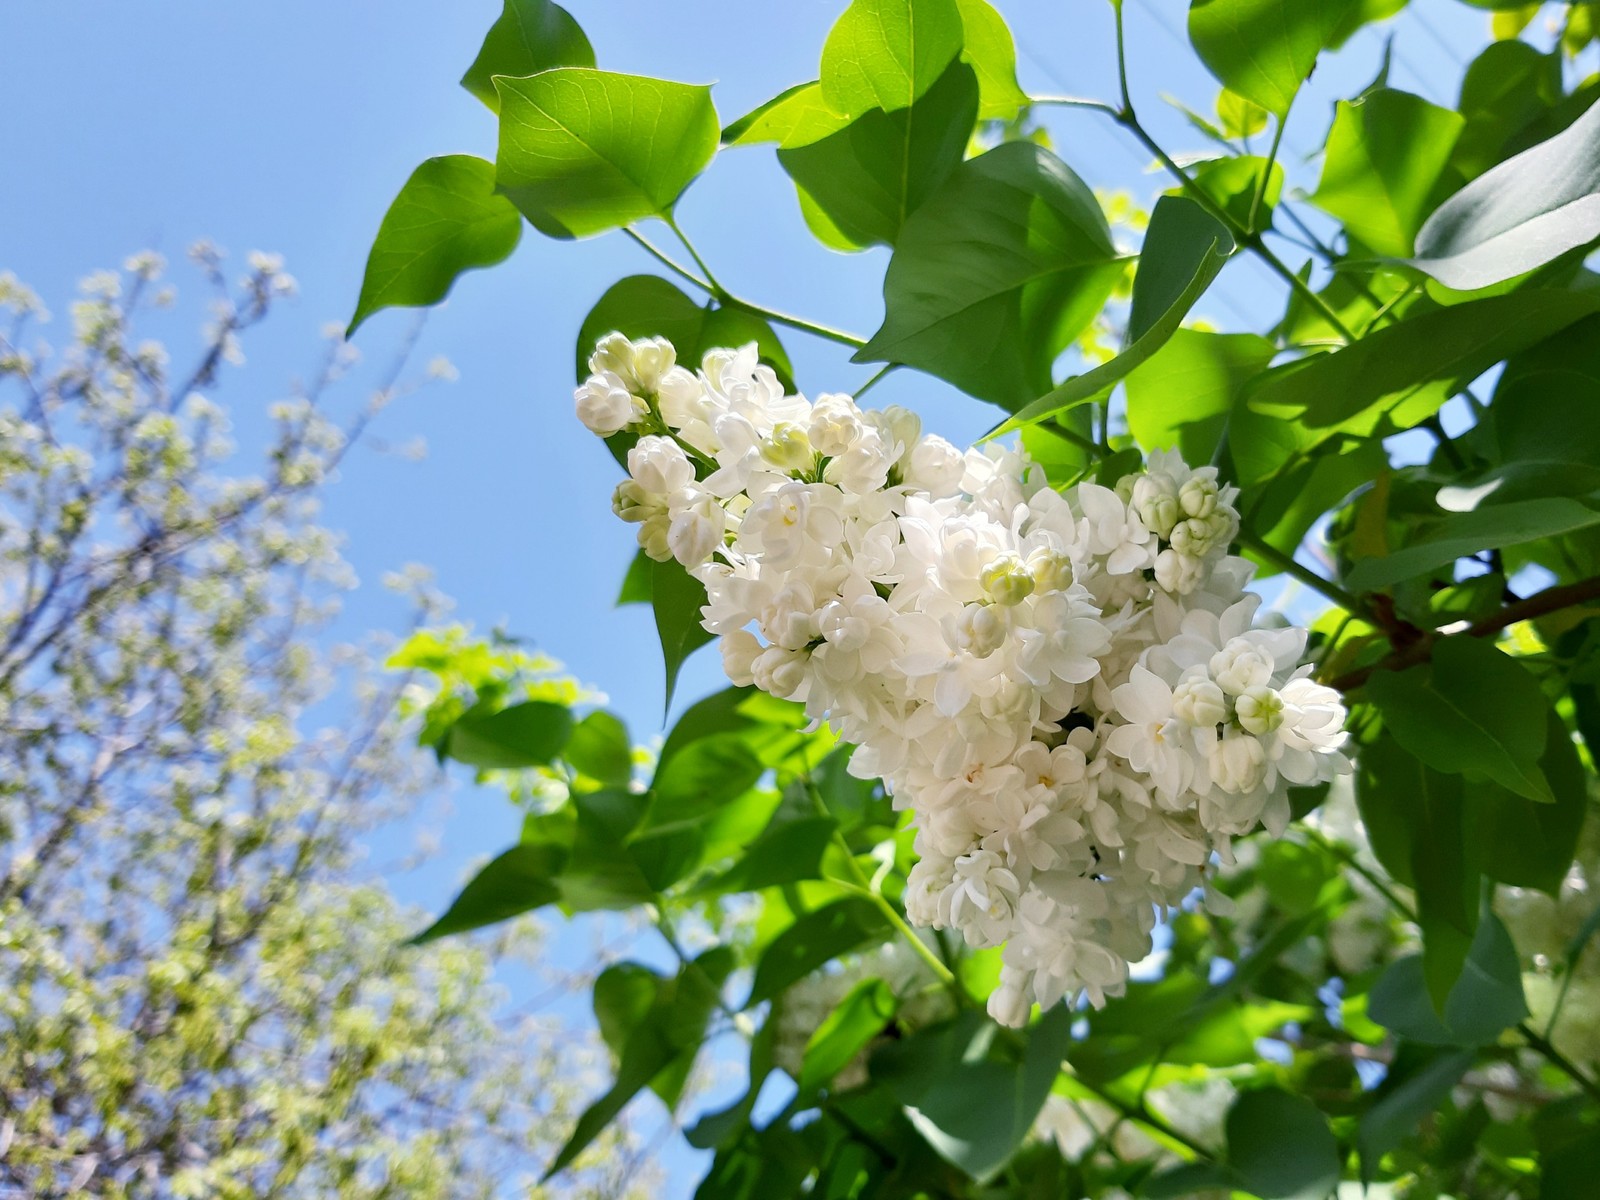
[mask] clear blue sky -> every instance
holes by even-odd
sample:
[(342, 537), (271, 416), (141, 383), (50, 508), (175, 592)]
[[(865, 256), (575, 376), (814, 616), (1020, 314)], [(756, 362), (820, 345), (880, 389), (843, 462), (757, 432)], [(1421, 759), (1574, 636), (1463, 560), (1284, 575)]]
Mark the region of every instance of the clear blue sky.
[[(388, 202), (421, 159), (449, 152), (494, 156), (494, 119), (456, 83), (499, 9), (499, 0), (228, 3), (204, 0), (135, 4), (11, 0), (0, 36), (6, 167), (0, 179), (0, 264), (33, 285), (61, 315), (77, 277), (152, 245), (178, 263), (191, 240), (207, 235), (240, 258), (252, 248), (282, 252), (302, 291), (248, 346), (250, 362), (220, 389), (246, 440), (289, 377), (312, 369), (324, 323), (349, 317), (370, 242)], [(613, 280), (654, 265), (620, 234), (572, 244), (547, 241), (530, 230), (509, 264), (465, 277), (423, 330), (417, 361), (444, 354), (460, 369), (460, 380), (392, 408), (376, 431), (390, 443), (423, 436), (431, 449), (421, 464), (358, 450), (331, 494), (326, 523), (342, 531), (363, 586), (349, 598), (342, 633), (395, 626), (404, 613), (377, 585), (382, 572), (412, 561), (431, 564), (462, 619), (522, 634), (608, 694), (641, 739), (658, 730), (662, 673), (649, 613), (611, 608), (632, 541), (608, 510), (616, 466), (571, 415), (573, 343), (581, 317)], [(823, 39), (844, 0), (567, 0), (607, 69), (716, 83), (714, 98), (725, 122), (815, 72)], [(726, 152), (684, 198), (679, 218), (726, 285), (750, 298), (865, 334), (877, 327), (885, 251), (838, 256), (811, 241), (770, 147)], [(1025, 88), (1111, 98), (1116, 88), (1110, 10), (1103, 0), (997, 0), (1018, 37)], [(1179, 0), (1127, 0), (1132, 83), (1144, 120), (1173, 152), (1206, 149), (1160, 92), (1210, 113), (1217, 86), (1179, 42), (1187, 6)], [(1449, 0), (1417, 0), (1391, 27), (1400, 46), (1390, 83), (1451, 105), (1462, 66), (1487, 36), (1488, 14)], [(1336, 95), (1352, 95), (1373, 77), (1383, 39), (1370, 30), (1321, 66), (1290, 120), (1284, 154), (1291, 186), (1313, 187), (1318, 169), (1303, 151), (1320, 143)], [(1047, 116), (1057, 151), (1094, 186), (1127, 188), (1144, 204), (1169, 181), (1147, 171), (1147, 157), (1097, 115), (1056, 111)], [(435, 909), (449, 898), (465, 862), (514, 839), (515, 819), (491, 798), (467, 797), (447, 828), (447, 850), (435, 868), (393, 881), (402, 899)], [(993, 422), (994, 410), (904, 371), (875, 389), (874, 402), (914, 406), (931, 428), (964, 445)], [(1248, 258), (1230, 265), (1198, 314), (1227, 329), (1277, 312), (1283, 287)], [(869, 375), (836, 347), (784, 332), (803, 390), (849, 390)], [(411, 318), (391, 311), (371, 320), (357, 341), (370, 364), (387, 360)], [(680, 690), (687, 699), (716, 686), (716, 659), (708, 654), (690, 665)]]

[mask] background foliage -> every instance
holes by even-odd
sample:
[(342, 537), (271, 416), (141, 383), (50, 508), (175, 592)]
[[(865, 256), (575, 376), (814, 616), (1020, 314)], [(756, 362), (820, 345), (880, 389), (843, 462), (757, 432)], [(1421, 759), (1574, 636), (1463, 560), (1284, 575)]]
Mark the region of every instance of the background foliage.
[[(595, 1071), (594, 1047), (557, 1030), (530, 1004), (511, 1009), (492, 979), (497, 964), (541, 952), (543, 931), (525, 921), (480, 947), (452, 941), (419, 953), (403, 946), (417, 922), (359, 860), (359, 840), (409, 808), (427, 779), (394, 707), (438, 690), (409, 675), (379, 674), (366, 647), (327, 648), (320, 638), (351, 579), (333, 536), (315, 523), (325, 484), (373, 416), (403, 390), (401, 360), (368, 400), (349, 408), (353, 353), (335, 343), (312, 378), (272, 406), (273, 436), (255, 473), (235, 456), (228, 413), (212, 398), (248, 336), (295, 285), (271, 256), (256, 256), (238, 282), (211, 246), (193, 253), (210, 312), (195, 361), (180, 367), (141, 332), (177, 301), (155, 254), (89, 278), (70, 314), (70, 344), (42, 349), (40, 300), (8, 274), (0, 274), (0, 980), (0, 1196), (445, 1198), (523, 1192)], [(619, 1124), (547, 1194), (642, 1195), (653, 1177), (639, 1166), (643, 1140)], [(583, 693), (538, 661), (456, 635), (462, 651), (539, 676), (546, 692), (572, 703)], [(419, 618), (437, 603), (419, 592)]]

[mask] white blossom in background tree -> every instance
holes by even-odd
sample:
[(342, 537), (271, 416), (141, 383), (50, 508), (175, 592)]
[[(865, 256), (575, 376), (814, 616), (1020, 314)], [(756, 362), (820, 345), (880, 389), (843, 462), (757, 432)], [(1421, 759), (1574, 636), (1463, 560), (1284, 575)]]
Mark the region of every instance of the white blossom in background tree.
[(0, 1196), (409, 1198), (526, 1195), (647, 1195), (653, 1177), (627, 1124), (607, 1133), (571, 1177), (547, 1189), (532, 1184), (575, 1103), (605, 1064), (595, 1045), (534, 1012), (512, 1011), (492, 975), (500, 952), (532, 953), (540, 931), (524, 922), (490, 943), (403, 944), (421, 926), (357, 860), (362, 835), (405, 810), (427, 776), (408, 727), (390, 717), (407, 676), (374, 674), (360, 650), (327, 651), (324, 626), (351, 575), (315, 518), (320, 488), (372, 416), (399, 391), (400, 364), (343, 424), (325, 410), (329, 391), (353, 367), (353, 354), (336, 341), (313, 382), (272, 407), (273, 432), (258, 476), (232, 465), (227, 412), (208, 397), (248, 331), (293, 284), (273, 256), (254, 256), (243, 282), (229, 286), (219, 252), (202, 245), (194, 255), (214, 294), (196, 368), (177, 374), (160, 344), (136, 339), (137, 318), (175, 299), (153, 254), (90, 278), (72, 312), (71, 343), (53, 354), (34, 340), (40, 301), (10, 275), (0, 276), (0, 306), (9, 317), (0, 346), (0, 818)]

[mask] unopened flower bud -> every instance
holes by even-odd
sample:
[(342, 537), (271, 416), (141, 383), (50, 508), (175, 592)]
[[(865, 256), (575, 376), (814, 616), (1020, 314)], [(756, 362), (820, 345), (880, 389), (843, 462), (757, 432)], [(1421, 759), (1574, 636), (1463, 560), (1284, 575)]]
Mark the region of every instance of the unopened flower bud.
[(1209, 764), (1213, 782), (1221, 791), (1238, 794), (1257, 790), (1264, 780), (1266, 764), (1264, 747), (1254, 737), (1230, 733), (1220, 740), (1210, 755)]
[(979, 584), (996, 604), (1008, 606), (1019, 604), (1033, 592), (1036, 583), (1026, 566), (1014, 555), (1006, 554), (998, 557), (991, 562), (979, 574)]
[(1181, 681), (1173, 690), (1173, 711), (1179, 719), (1194, 727), (1213, 727), (1227, 720), (1227, 700), (1221, 688), (1209, 678), (1197, 677)]
[(607, 437), (620, 431), (647, 414), (648, 410), (644, 403), (628, 391), (617, 376), (608, 372), (592, 375), (575, 393), (576, 412), (581, 422), (592, 432), (602, 437)]
[(1257, 735), (1264, 735), (1274, 731), (1282, 724), (1283, 700), (1278, 692), (1266, 686), (1256, 686), (1248, 689), (1235, 699), (1235, 709), (1239, 724), (1246, 732)]
[(672, 439), (656, 435), (641, 437), (628, 453), (627, 462), (629, 473), (645, 491), (663, 496), (674, 493), (694, 482), (694, 468), (681, 447)]
[(994, 607), (981, 604), (967, 604), (955, 618), (950, 638), (953, 648), (966, 651), (975, 657), (984, 658), (995, 652), (1003, 644), (1008, 631), (1008, 624), (1002, 611)]
[(621, 481), (615, 488), (612, 499), (612, 509), (614, 514), (625, 522), (639, 523), (665, 511), (661, 498), (648, 493), (632, 478)]
[(776, 646), (768, 646), (751, 663), (751, 675), (758, 688), (781, 699), (792, 699), (801, 688), (805, 680), (809, 654), (804, 651), (789, 650)]
[(1197, 590), (1203, 582), (1205, 573), (1205, 560), (1178, 552), (1169, 547), (1157, 556), (1153, 567), (1156, 583), (1163, 590), (1174, 595), (1187, 595)]
[(1216, 512), (1219, 504), (1218, 487), (1215, 479), (1197, 475), (1188, 480), (1179, 491), (1178, 500), (1185, 515), (1192, 518), (1202, 518), (1209, 517)]
[(805, 429), (788, 422), (780, 422), (775, 425), (771, 434), (761, 443), (761, 454), (764, 460), (786, 472), (804, 472), (814, 465), (814, 452)]
[(839, 394), (828, 394), (819, 397), (813, 407), (809, 435), (810, 442), (817, 452), (827, 457), (836, 457), (846, 453), (860, 436), (863, 430), (860, 411), (851, 397)]
[(1130, 505), (1148, 529), (1165, 539), (1181, 515), (1177, 492), (1170, 477), (1163, 475), (1138, 475), (1131, 487)]
[(667, 543), (673, 555), (683, 566), (691, 568), (706, 562), (721, 544), (726, 528), (725, 514), (715, 497), (701, 489), (684, 489), (688, 494), (675, 500), (667, 537)]
[(755, 682), (752, 668), (755, 661), (766, 649), (750, 631), (741, 629), (722, 637), (719, 646), (725, 673), (735, 686), (750, 686)]
[(1253, 687), (1266, 686), (1270, 681), (1274, 663), (1246, 638), (1234, 638), (1212, 656), (1208, 664), (1210, 673), (1224, 692), (1237, 697)]
[(1070, 558), (1056, 551), (1046, 548), (1038, 548), (1027, 559), (1027, 567), (1032, 577), (1035, 588), (1040, 594), (1065, 590), (1073, 584), (1075, 576)]

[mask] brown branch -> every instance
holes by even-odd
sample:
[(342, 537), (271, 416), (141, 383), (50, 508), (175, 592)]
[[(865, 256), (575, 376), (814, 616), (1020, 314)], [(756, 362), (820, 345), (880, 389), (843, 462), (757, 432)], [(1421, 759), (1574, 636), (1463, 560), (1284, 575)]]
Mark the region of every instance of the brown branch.
[[(1577, 582), (1551, 587), (1503, 608), (1452, 636), (1490, 637), (1515, 624), (1595, 600), (1600, 600), (1600, 575)], [(1345, 693), (1363, 686), (1373, 673), (1382, 670), (1399, 670), (1424, 662), (1430, 657), (1434, 645), (1440, 640), (1439, 635), (1430, 633), (1414, 643), (1397, 649), (1380, 662), (1345, 673), (1327, 682), (1329, 686)]]

